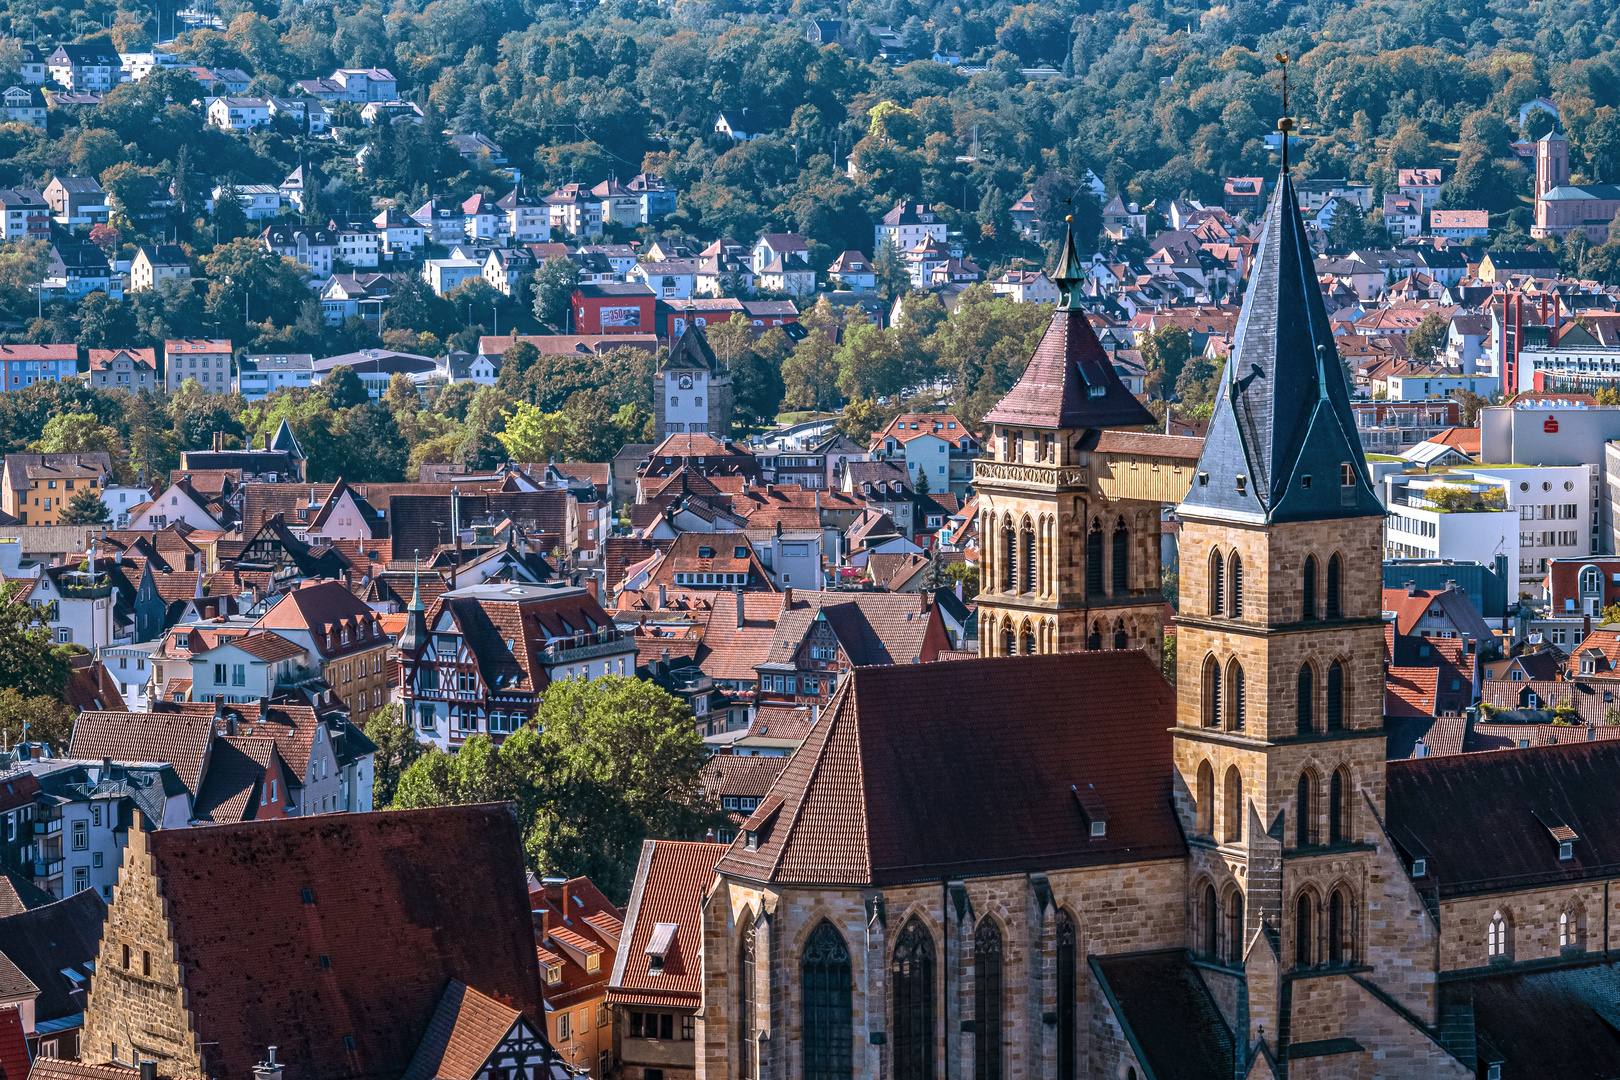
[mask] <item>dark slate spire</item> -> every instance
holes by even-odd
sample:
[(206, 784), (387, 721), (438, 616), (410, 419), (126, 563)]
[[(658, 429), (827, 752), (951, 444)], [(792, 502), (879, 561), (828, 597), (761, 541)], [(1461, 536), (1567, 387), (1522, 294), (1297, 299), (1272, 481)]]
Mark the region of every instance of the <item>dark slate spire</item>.
[(1186, 510), (1269, 522), (1380, 516), (1385, 513), (1367, 475), (1364, 454), (1349, 403), (1349, 394), (1322, 297), (1291, 177), (1282, 173), (1271, 204), (1194, 483), (1183, 504)]
[(697, 325), (695, 307), (689, 304), (685, 310), (685, 327), (682, 334), (673, 342), (662, 370), (697, 370), (718, 371), (716, 358), (702, 331)]
[(420, 594), (419, 578), (420, 574), (419, 551), (413, 576), (413, 594), (409, 605), (407, 622), (401, 634), (398, 645), (401, 654), (415, 656), (425, 644), (428, 636), (424, 610)]
[(1102, 347), (1081, 306), (1084, 266), (1076, 252), (1070, 217), (1062, 250), (1051, 279), (1063, 294), (1049, 326), (1019, 381), (984, 418), (988, 424), (1076, 429), (1130, 428), (1154, 425), (1154, 417), (1121, 382), (1109, 354)]

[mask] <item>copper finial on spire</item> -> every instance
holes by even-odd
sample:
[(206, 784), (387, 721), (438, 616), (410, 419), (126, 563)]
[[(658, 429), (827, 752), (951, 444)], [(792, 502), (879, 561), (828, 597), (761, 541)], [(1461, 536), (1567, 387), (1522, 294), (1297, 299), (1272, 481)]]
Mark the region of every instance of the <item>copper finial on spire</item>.
[(1080, 287), (1086, 276), (1083, 264), (1079, 258), (1074, 241), (1072, 229), (1073, 215), (1066, 215), (1065, 240), (1051, 280), (1062, 292), (1060, 307), (1071, 310), (1078, 310), (1081, 306), (1081, 294)]
[(1288, 55), (1284, 53), (1276, 53), (1275, 58), (1282, 67), (1280, 87), (1282, 100), (1281, 105), (1282, 114), (1276, 125), (1280, 133), (1281, 155), (1281, 170), (1285, 174), (1289, 171), (1288, 145), (1290, 133), (1294, 126), (1288, 115), (1289, 109), (1287, 74)]

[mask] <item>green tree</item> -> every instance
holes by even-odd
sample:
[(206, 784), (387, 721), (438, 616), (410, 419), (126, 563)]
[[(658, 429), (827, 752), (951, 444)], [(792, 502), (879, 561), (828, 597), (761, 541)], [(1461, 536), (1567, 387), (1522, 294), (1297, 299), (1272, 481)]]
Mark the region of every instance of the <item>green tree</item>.
[(707, 754), (687, 706), (655, 685), (632, 677), (608, 676), (589, 681), (570, 679), (552, 684), (543, 695), (535, 719), (496, 747), (483, 735), (469, 739), (456, 756), (430, 751), (403, 770), (394, 805), (404, 808), (493, 800), (512, 801), (524, 826), (526, 855), (538, 873), (588, 876), (609, 896), (621, 901), (628, 896), (642, 840), (696, 837), (724, 820), (724, 814), (703, 792), (699, 775)]
[(75, 453), (105, 451), (118, 456), (118, 434), (115, 428), (102, 424), (94, 414), (73, 412), (54, 415), (45, 425), (40, 439), (30, 448), (41, 453)]
[(337, 365), (327, 374), (322, 384), (331, 407), (335, 410), (341, 410), (364, 404), (370, 400), (368, 391), (354, 369), (348, 365)]
[(61, 519), (62, 523), (72, 525), (103, 524), (110, 520), (110, 510), (95, 488), (81, 486), (69, 500)]
[(790, 409), (825, 410), (836, 408), (839, 398), (837, 379), (838, 367), (832, 360), (835, 350), (832, 340), (824, 330), (817, 327), (800, 340), (783, 364), (781, 372), (784, 384), (784, 406)]
[(904, 387), (904, 374), (900, 351), (892, 333), (869, 323), (849, 327), (834, 357), (838, 370), (838, 387), (848, 398), (878, 398), (898, 394)]
[(1434, 360), (1438, 352), (1444, 348), (1449, 335), (1449, 321), (1440, 315), (1431, 313), (1422, 320), (1419, 326), (1408, 335), (1407, 341), (1409, 353), (1415, 361), (1429, 362)]
[(1144, 338), (1141, 349), (1144, 365), (1148, 371), (1162, 373), (1162, 382), (1165, 387), (1173, 387), (1191, 354), (1191, 336), (1185, 328), (1174, 323), (1167, 323)]
[(568, 326), (572, 294), (579, 281), (578, 264), (565, 256), (551, 256), (543, 262), (532, 279), (534, 317), (554, 333), (560, 333)]
[(70, 742), (76, 714), (74, 708), (58, 697), (41, 694), (28, 696), (13, 687), (0, 688), (0, 732), (4, 732), (5, 744), (11, 747), (22, 741), (46, 743), (56, 755), (64, 755)]
[(377, 747), (373, 760), (373, 807), (380, 810), (392, 807), (402, 774), (419, 758), (428, 751), (429, 747), (418, 740), (410, 720), (403, 715), (399, 703), (390, 703), (375, 713), (364, 729), (366, 735)]
[(22, 585), (14, 581), (6, 581), (0, 588), (0, 689), (11, 690), (25, 698), (44, 697), (60, 699), (67, 683), (69, 668), (68, 657), (53, 644), (51, 627), (43, 619), (41, 610), (20, 599)]
[(505, 429), (496, 436), (510, 460), (524, 462), (541, 462), (562, 459), (564, 447), (576, 437), (576, 422), (563, 411), (547, 413), (532, 404), (520, 403), (513, 412), (506, 413)]

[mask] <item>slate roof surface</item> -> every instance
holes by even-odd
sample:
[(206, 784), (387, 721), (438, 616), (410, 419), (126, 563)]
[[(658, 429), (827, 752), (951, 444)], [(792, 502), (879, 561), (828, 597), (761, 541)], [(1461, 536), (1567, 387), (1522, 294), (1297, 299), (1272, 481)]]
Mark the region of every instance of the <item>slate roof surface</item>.
[(1615, 1003), (1620, 1000), (1620, 965), (1598, 961), (1546, 970), (1492, 972), (1465, 979), (1443, 979), (1440, 985), (1441, 1009), (1472, 1007), (1482, 1076), (1488, 1063), (1501, 1062), (1503, 1076), (1526, 1080), (1609, 1080), (1616, 1075), (1616, 1062), (1620, 1060), (1620, 1025)]
[[(1292, 177), (1283, 174), (1272, 200), (1199, 465), (1209, 484), (1196, 479), (1182, 505), (1186, 511), (1266, 521), (1316, 520), (1381, 515), (1385, 512), (1366, 472), (1363, 452), (1313, 262)], [(1352, 485), (1340, 485), (1339, 464), (1350, 463)], [(1303, 477), (1315, 473), (1309, 487)]]
[(1089, 960), (1119, 1021), (1148, 1059), (1144, 1062), (1154, 1077), (1181, 1080), (1229, 1080), (1234, 1070), (1234, 1038), (1186, 949), (1094, 956)]
[[(86, 984), (91, 974), (86, 966), (97, 958), (106, 907), (96, 890), (86, 889), (62, 900), (0, 919), (0, 951), (41, 990), (36, 1002), (36, 1023), (60, 1019), (84, 1011), (84, 996), (70, 992)], [(73, 969), (83, 976), (77, 985), (63, 974), (63, 969)]]
[[(713, 879), (716, 864), (727, 849), (723, 844), (649, 840), (644, 842), (608, 994), (609, 1003), (646, 1004), (693, 1007), (701, 1002), (702, 983), (700, 902)], [(677, 924), (673, 947), (666, 950), (661, 974), (650, 974), (646, 950), (657, 924)]]
[[(1186, 848), (1171, 808), (1170, 728), (1175, 714), (1173, 694), (1145, 653), (1114, 651), (853, 669), (747, 827), (759, 832), (757, 851), (745, 848), (740, 835), (722, 860), (721, 870), (750, 880), (880, 886), (971, 874), (1008, 873), (1179, 857)], [(1108, 835), (1093, 839), (1074, 793), (1085, 784), (1110, 811)], [(1028, 718), (1056, 715), (1070, 718), (1064, 725), (1040, 724)]]
[[(1392, 836), (1404, 846), (1426, 851), (1442, 896), (1458, 896), (1587, 879), (1620, 861), (1620, 839), (1607, 824), (1620, 816), (1620, 792), (1611, 779), (1620, 767), (1620, 740), (1597, 740), (1459, 756), (1390, 761), (1387, 768), (1387, 818)], [(1577, 833), (1571, 860), (1558, 859), (1558, 845), (1537, 815), (1554, 814)]]
[(194, 805), (194, 816), (197, 820), (222, 824), (249, 820), (254, 816), (263, 797), (262, 787), (265, 773), (274, 756), (274, 745), (271, 739), (221, 735), (215, 742), (208, 771)]
[(855, 666), (910, 664), (934, 660), (929, 653), (928, 631), (933, 620), (932, 612), (923, 610), (919, 594), (844, 592), (794, 592), (791, 603), (783, 603), (770, 649), (761, 663), (791, 664), (819, 614), (825, 619)]
[[(278, 1044), (289, 1080), (380, 1080), (403, 1075), (451, 980), (459, 980), (541, 1024), (544, 1013), (517, 821), (504, 804), (365, 814), (326, 815), (152, 833), (147, 841), (168, 907), (197, 1029), (218, 1044), (207, 1055), (207, 1072), (224, 1080), (246, 1080), (268, 1044)], [(217, 898), (252, 895), (255, 917), (246, 921)], [(444, 850), (456, 850), (460, 858), (443, 860)]]

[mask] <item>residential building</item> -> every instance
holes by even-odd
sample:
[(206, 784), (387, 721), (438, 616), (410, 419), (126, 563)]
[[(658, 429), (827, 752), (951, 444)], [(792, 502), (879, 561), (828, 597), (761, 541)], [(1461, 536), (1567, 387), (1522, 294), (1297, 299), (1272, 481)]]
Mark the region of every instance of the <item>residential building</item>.
[[(590, 592), (578, 587), (491, 583), (445, 591), (426, 611), (418, 595), (412, 597), (407, 624), (398, 641), (400, 699), (421, 740), (451, 750), (473, 734), (484, 733), (499, 741), (534, 715), (540, 694), (555, 680), (635, 674), (636, 640), (618, 629)], [(489, 634), (487, 627), (506, 628)]]
[(530, 905), (537, 922), (535, 936), (542, 971), (550, 1039), (558, 1055), (574, 1069), (589, 1070), (591, 1076), (608, 1076), (613, 1064), (613, 1013), (605, 998), (622, 936), (624, 911), (611, 903), (586, 877), (530, 879)]
[(459, 206), (443, 205), (439, 199), (430, 199), (409, 216), (421, 229), (424, 242), (445, 245), (457, 243), (465, 237), (465, 225)]
[(498, 226), (505, 226), (505, 215), (498, 210), (495, 201), (480, 193), (476, 193), (462, 204), (465, 234), (468, 239), (474, 242), (496, 240), (498, 235)]
[(232, 342), (224, 339), (169, 339), (164, 342), (165, 369), (164, 386), (172, 392), (179, 390), (187, 379), (196, 379), (202, 389), (217, 393), (229, 393), (232, 383)]
[(876, 274), (869, 260), (861, 251), (845, 250), (827, 269), (827, 276), (830, 284), (857, 292), (870, 292), (876, 289)]
[(243, 132), (269, 125), (271, 118), (271, 103), (268, 98), (228, 97), (207, 98), (206, 115), (209, 124), (231, 132)]
[(308, 95), (324, 102), (345, 101), (359, 103), (392, 101), (397, 99), (397, 80), (386, 68), (338, 69), (328, 78), (299, 81), (294, 85)]
[(895, 461), (905, 466), (910, 484), (914, 487), (925, 477), (928, 491), (964, 493), (972, 480), (973, 462), (980, 453), (979, 439), (953, 414), (906, 413), (898, 416), (870, 439), (872, 459)]
[(282, 595), (253, 625), (257, 629), (271, 631), (298, 644), (308, 654), (310, 667), (347, 709), (350, 723), (363, 727), (388, 696), (389, 672), (384, 670), (390, 646), (374, 611), (356, 597), (342, 581), (308, 581)]
[(328, 325), (340, 325), (350, 317), (362, 318), (375, 330), (380, 328), (382, 316), (391, 292), (393, 280), (389, 274), (367, 273), (348, 274), (334, 273), (321, 290), (320, 296), (324, 318)]
[(19, 73), (25, 83), (36, 86), (45, 83), (47, 76), (47, 65), (43, 54), (37, 47), (30, 45), (22, 45)]
[(944, 244), (947, 239), (947, 226), (945, 221), (924, 203), (901, 201), (885, 214), (875, 229), (874, 250), (882, 249), (885, 244), (891, 244), (896, 251), (905, 251), (927, 242)]
[(1042, 270), (1009, 270), (1000, 277), (990, 282), (990, 287), (996, 295), (1009, 297), (1016, 302), (1055, 303), (1059, 300), (1059, 292)]
[(675, 212), (677, 205), (677, 191), (660, 176), (653, 174), (638, 174), (629, 180), (626, 186), (639, 197), (640, 223), (650, 223)]
[(1247, 213), (1256, 218), (1263, 212), (1266, 201), (1265, 195), (1267, 183), (1264, 177), (1227, 177), (1224, 182), (1222, 207), (1234, 215)]
[(45, 188), (43, 197), (51, 209), (53, 220), (65, 229), (72, 230), (107, 223), (109, 212), (106, 194), (94, 178), (56, 175)]
[(521, 244), (550, 242), (551, 231), (549, 206), (529, 196), (526, 188), (519, 184), (496, 203), (497, 210), (505, 216), (504, 235), (510, 238), (510, 242)]
[(536, 271), (537, 265), (533, 255), (526, 248), (497, 248), (492, 250), (484, 262), (481, 276), (503, 295), (520, 298), (524, 296), (523, 285)]
[(604, 334), (653, 333), (657, 298), (654, 291), (641, 283), (578, 285), (573, 293), (570, 331), (583, 335)]
[[(41, 1073), (61, 1062), (77, 1068), (85, 991), (93, 972), (107, 905), (99, 892), (88, 888), (58, 902), (19, 904), (0, 920), (0, 950), (38, 994), (29, 1003), (23, 1025), (28, 1049)], [(8, 778), (15, 782), (33, 779), (26, 772), (12, 772)], [(16, 892), (24, 893), (26, 882)]]
[(312, 363), (312, 383), (318, 385), (337, 366), (347, 366), (354, 371), (373, 399), (381, 399), (386, 393), (394, 374), (405, 374), (416, 383), (422, 383), (441, 374), (442, 370), (435, 359), (417, 354), (410, 354), (384, 349), (364, 349), (357, 352), (318, 359)]
[(330, 223), (327, 230), (333, 245), (332, 257), (334, 265), (340, 262), (352, 269), (375, 269), (379, 264), (379, 235), (373, 228), (358, 223), (340, 224), (334, 221)]
[(232, 389), (249, 401), (260, 400), (272, 392), (283, 388), (308, 388), (311, 384), (313, 358), (310, 354), (262, 354), (245, 356), (238, 362), (236, 377)]
[(7, 240), (27, 238), (49, 240), (52, 220), (52, 208), (40, 192), (30, 189), (0, 189), (0, 236)]
[(10, 390), (19, 389), (39, 381), (60, 381), (73, 378), (77, 375), (78, 348), (74, 345), (0, 345), (0, 388)]
[(486, 170), (493, 166), (504, 165), (507, 161), (506, 153), (501, 147), (487, 136), (480, 133), (463, 134), (447, 133), (448, 140), (460, 157), (473, 163)]
[(1483, 240), (1488, 238), (1489, 232), (1487, 210), (1441, 210), (1437, 209), (1430, 212), (1430, 230), (1433, 235), (1455, 241)]
[[(1416, 482), (1408, 481), (1403, 473), (1384, 477), (1388, 511), (1383, 541), (1385, 559), (1441, 559), (1490, 565), (1498, 556), (1508, 559), (1508, 588), (1512, 597), (1518, 599), (1521, 564), (1516, 553), (1520, 523), (1517, 511), (1508, 507), (1505, 494), (1489, 497), (1498, 485), (1463, 474), (1453, 479), (1447, 475), (1420, 477)], [(1436, 500), (1437, 488), (1441, 493), (1464, 492), (1479, 499), (1468, 498), (1455, 505)]]
[[(697, 1013), (704, 1002), (704, 896), (727, 845), (712, 843), (644, 840), (606, 998), (614, 1013), (618, 1053), (617, 1066), (622, 1075), (684, 1077), (696, 1075), (700, 1057)], [(755, 946), (755, 930), (751, 916), (746, 925), (738, 922), (736, 929), (745, 950)], [(756, 1050), (753, 1038), (740, 1039), (741, 1053), (752, 1055)], [(736, 988), (744, 1001), (753, 1001), (749, 981)], [(758, 1076), (760, 1072), (748, 1071), (741, 1075)]]
[(0, 479), (0, 509), (25, 524), (56, 524), (63, 504), (78, 485), (104, 489), (112, 474), (110, 455), (105, 451), (76, 453), (36, 453), (7, 455)]
[(603, 223), (633, 227), (642, 223), (640, 195), (611, 177), (591, 188), (591, 196), (600, 201), (602, 219)]
[(437, 296), (442, 296), (467, 280), (480, 277), (483, 269), (483, 261), (465, 257), (454, 257), (442, 259), (424, 259), (422, 275)]
[(1400, 194), (1418, 204), (1420, 213), (1425, 214), (1437, 204), (1439, 200), (1443, 181), (1443, 170), (1436, 168), (1414, 168), (1398, 170), (1397, 183)]
[(408, 217), (395, 207), (390, 207), (377, 214), (372, 223), (378, 230), (381, 252), (392, 258), (409, 257), (424, 245), (424, 231), (421, 223), (414, 218)]
[(661, 299), (666, 301), (690, 299), (696, 294), (696, 284), (700, 266), (699, 259), (679, 259), (659, 262), (645, 262), (635, 264), (626, 275), (627, 281), (647, 286)]
[(330, 107), (308, 98), (291, 98), (272, 96), (267, 99), (271, 121), (286, 116), (296, 132), (319, 135), (327, 131), (331, 123), (332, 114)]
[(583, 184), (569, 183), (563, 185), (542, 201), (548, 206), (550, 230), (561, 231), (575, 237), (594, 237), (602, 234), (601, 201), (592, 197)]
[(155, 389), (160, 386), (154, 349), (89, 349), (89, 383), (94, 387), (135, 392), (145, 388)]
[(65, 242), (51, 245), (45, 278), (38, 287), (45, 297), (59, 297), (75, 301), (81, 300), (91, 292), (102, 291), (114, 299), (122, 299), (122, 278), (114, 275), (105, 255), (98, 246), (88, 243)]
[(1384, 198), (1384, 223), (1391, 236), (1398, 239), (1414, 238), (1421, 235), (1423, 222), (1423, 207), (1418, 199), (1404, 194), (1386, 194)]
[(1353, 401), (1350, 406), (1362, 445), (1370, 453), (1398, 454), (1405, 448), (1428, 440), (1460, 424), (1461, 410), (1456, 401), (1425, 401), (1396, 402), (1374, 401)]
[(764, 272), (765, 268), (778, 260), (788, 257), (797, 257), (802, 261), (807, 260), (809, 252), (805, 238), (797, 234), (786, 233), (782, 234), (763, 234), (757, 239), (750, 252), (749, 256), (755, 276)]
[(789, 254), (774, 258), (756, 271), (756, 282), (760, 289), (782, 293), (795, 297), (811, 296), (816, 290), (816, 274), (803, 255)]
[[(281, 197), (278, 187), (265, 184), (245, 184), (234, 186), (237, 200), (248, 220), (255, 221), (278, 217), (281, 213)], [(214, 203), (223, 196), (225, 190), (224, 186), (216, 186), (212, 191), (208, 208), (211, 212)]]
[(262, 232), (260, 238), (266, 250), (293, 260), (299, 265), (309, 268), (317, 278), (323, 279), (331, 274), (336, 239), (330, 231), (287, 225), (270, 225)]
[(130, 268), (130, 292), (135, 293), (154, 288), (162, 280), (190, 281), (191, 265), (180, 245), (156, 244), (139, 246)]
[[(266, 1058), (268, 1045), (288, 1046), (287, 1017), (301, 1017), (297, 1069), (310, 1075), (481, 1076), (503, 1067), (540, 1080), (562, 1080), (567, 1074), (549, 1043), (517, 822), (502, 806), (466, 806), (314, 820), (287, 819), (148, 833), (132, 827), (119, 888), (110, 909), (84, 1011), (82, 1060), (128, 1064), (132, 1080), (135, 1056), (155, 1063), (160, 1076), (245, 1075)], [(308, 1007), (313, 970), (337, 999), (387, 1002), (386, 1015), (362, 1024), (341, 1010)], [(218, 900), (225, 895), (256, 897), (255, 933), (218, 933)], [(400, 873), (402, 862), (417, 863), (453, 844), (470, 862), (453, 875)], [(293, 943), (299, 958), (274, 959), (264, 956), (263, 934)], [(353, 933), (353, 919), (365, 910), (367, 933)], [(136, 1049), (128, 1034), (138, 1023), (144, 1034)]]
[(47, 126), (46, 117), (47, 104), (43, 93), (37, 88), (18, 86), (9, 86), (0, 95), (0, 111), (7, 123), (20, 123), (43, 129)]
[(120, 81), (122, 64), (117, 53), (107, 46), (63, 44), (58, 46), (45, 62), (50, 79), (71, 91), (105, 92), (110, 90)]

